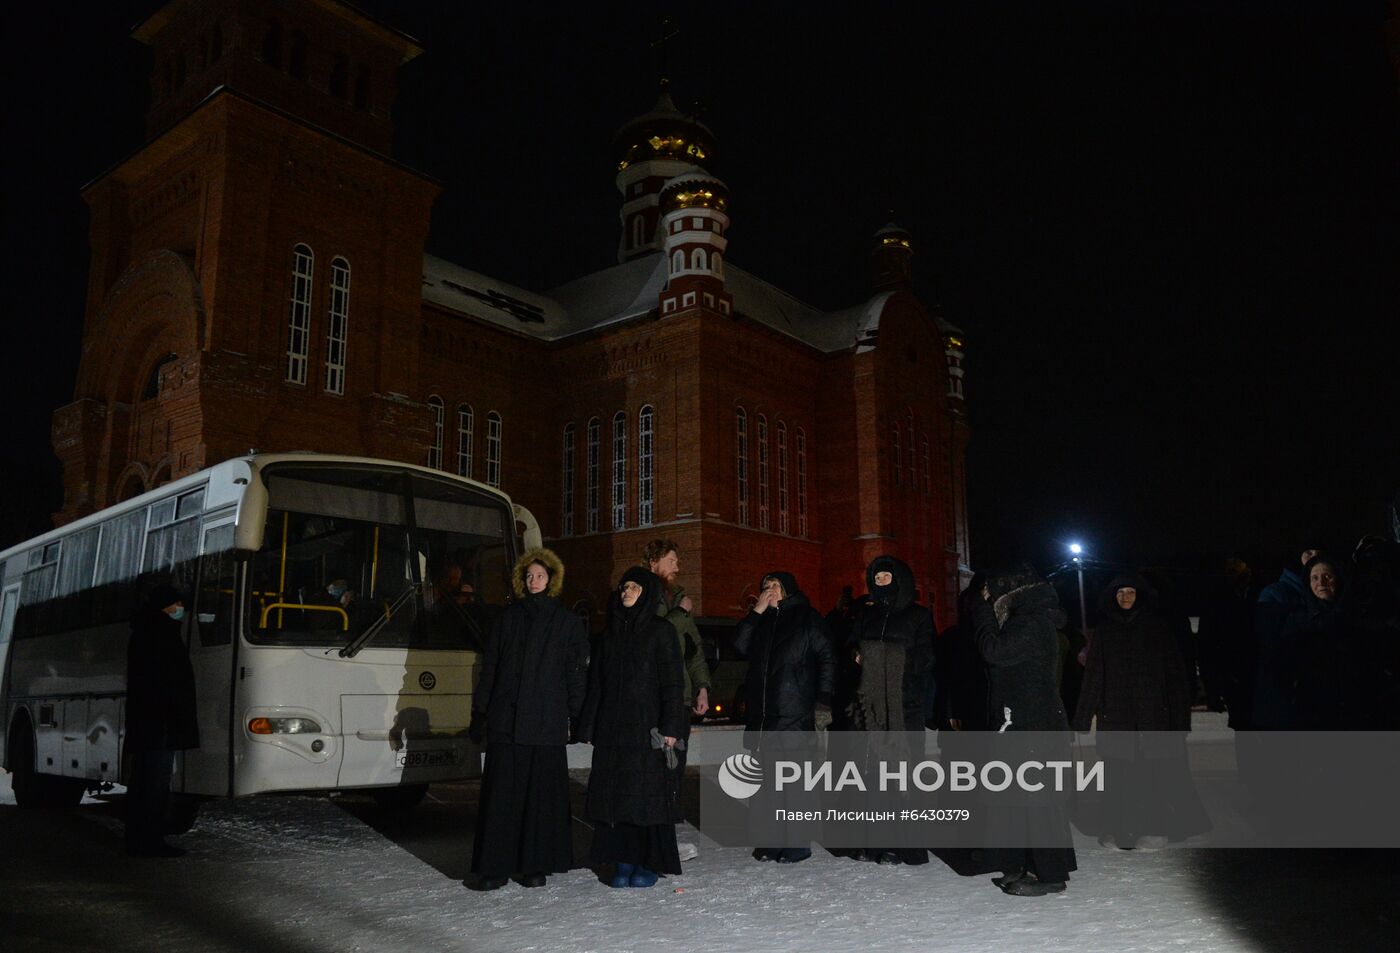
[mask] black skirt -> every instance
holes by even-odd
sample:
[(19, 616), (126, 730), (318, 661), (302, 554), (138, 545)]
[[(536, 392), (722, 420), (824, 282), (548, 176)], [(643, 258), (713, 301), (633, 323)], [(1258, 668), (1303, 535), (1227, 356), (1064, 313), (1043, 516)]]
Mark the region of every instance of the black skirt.
[(632, 824), (598, 822), (595, 827), (589, 862), (594, 865), (624, 863), (644, 867), (661, 874), (681, 874), (674, 824), (640, 826)]
[(475, 835), (471, 871), (481, 876), (566, 872), (573, 866), (569, 785), (566, 748), (562, 745), (530, 746), (501, 743), (488, 743)]

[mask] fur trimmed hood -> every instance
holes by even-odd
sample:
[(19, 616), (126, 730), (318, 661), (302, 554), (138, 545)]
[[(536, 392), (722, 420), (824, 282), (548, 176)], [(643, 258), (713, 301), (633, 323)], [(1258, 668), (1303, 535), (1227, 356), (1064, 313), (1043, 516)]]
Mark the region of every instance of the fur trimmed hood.
[(1023, 614), (1044, 614), (1057, 629), (1065, 625), (1067, 617), (1060, 607), (1057, 594), (1049, 582), (1037, 581), (1019, 586), (995, 598), (993, 608), (999, 625), (1005, 625), (1010, 617)]
[(515, 562), (511, 576), (512, 591), (517, 599), (523, 599), (527, 592), (524, 580), (525, 571), (530, 564), (537, 562), (546, 567), (549, 574), (549, 583), (544, 594), (555, 599), (562, 593), (565, 570), (564, 564), (558, 555), (548, 548), (540, 547), (527, 551)]

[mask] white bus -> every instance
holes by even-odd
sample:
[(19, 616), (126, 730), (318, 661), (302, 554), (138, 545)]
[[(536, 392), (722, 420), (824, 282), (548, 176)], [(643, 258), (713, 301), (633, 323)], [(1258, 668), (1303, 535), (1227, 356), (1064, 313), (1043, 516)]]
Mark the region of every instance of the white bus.
[[(172, 787), (187, 827), (199, 798), (280, 792), (372, 789), (383, 804), (412, 806), (430, 783), (480, 774), (479, 750), (466, 739), (477, 651), (510, 590), (508, 572), (520, 549), (540, 544), (535, 518), (496, 489), (425, 467), (375, 460), (312, 454), (268, 454), (232, 459), (0, 553), (0, 707), (4, 715), (3, 760), (21, 806), (76, 804), (85, 790), (123, 782), (123, 748), (126, 654), (133, 610), (152, 585), (169, 582), (186, 595), (185, 639), (196, 678), (200, 747), (177, 755)], [(326, 590), (343, 579), (351, 594), (341, 601)]]

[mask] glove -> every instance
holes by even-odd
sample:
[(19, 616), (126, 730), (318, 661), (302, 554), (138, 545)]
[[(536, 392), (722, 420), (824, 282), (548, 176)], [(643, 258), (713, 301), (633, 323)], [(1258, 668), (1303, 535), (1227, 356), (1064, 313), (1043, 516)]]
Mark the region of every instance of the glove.
[(479, 745), (485, 743), (487, 736), (487, 719), (484, 712), (473, 713), (473, 717), (468, 727), (467, 733), (470, 740)]
[(820, 731), (824, 731), (828, 730), (833, 720), (831, 707), (826, 704), (818, 704), (815, 708), (814, 718), (815, 730)]

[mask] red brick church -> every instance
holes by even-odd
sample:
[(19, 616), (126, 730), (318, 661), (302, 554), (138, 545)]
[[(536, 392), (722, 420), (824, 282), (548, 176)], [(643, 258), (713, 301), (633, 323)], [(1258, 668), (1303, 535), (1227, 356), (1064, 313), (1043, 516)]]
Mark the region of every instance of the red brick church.
[(792, 570), (820, 608), (830, 607), (844, 584), (863, 590), (863, 565), (882, 551), (905, 558), (945, 625), (968, 561), (961, 333), (936, 317), (910, 290), (911, 236), (890, 224), (871, 239), (871, 297), (842, 311), (821, 312), (730, 261), (728, 190), (710, 171), (718, 145), (709, 128), (677, 111), (668, 95), (623, 127), (615, 141), (621, 229), (617, 265), (546, 291), (524, 290), (423, 252), (438, 185), (389, 157), (396, 70), (421, 52), (413, 40), (335, 0), (174, 0), (134, 31), (154, 52), (147, 145), (87, 187), (92, 253), (80, 368), (73, 401), (53, 414), (53, 445), (65, 469), (62, 523), (252, 448), (347, 453), (424, 463), (501, 487), (537, 514), (547, 540), (569, 564), (567, 598), (601, 605), (612, 580), (658, 535), (683, 547), (683, 582), (704, 615), (735, 615), (751, 601), (762, 571)]

